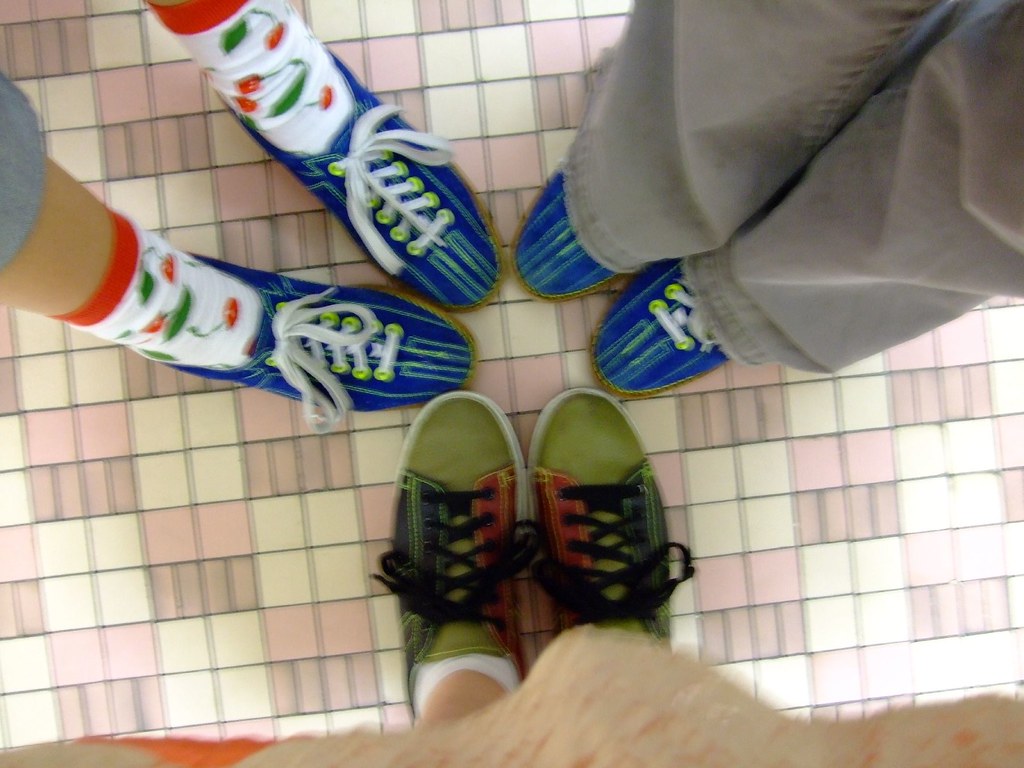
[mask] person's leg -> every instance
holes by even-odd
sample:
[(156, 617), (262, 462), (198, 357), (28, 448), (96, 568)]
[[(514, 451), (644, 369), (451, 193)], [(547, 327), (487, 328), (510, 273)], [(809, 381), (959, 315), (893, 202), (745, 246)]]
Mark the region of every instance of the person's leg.
[(284, 164), (353, 233), (379, 268), (448, 308), (467, 309), (485, 302), (496, 288), (500, 269), (497, 239), (472, 190), (451, 163), (452, 149), (445, 139), (415, 130), (399, 117), (400, 108), (382, 104), (318, 41), (287, 0), (146, 0), (159, 19), (186, 47), (216, 90), (244, 127), (270, 155)]
[[(1019, 2), (994, 1), (941, 6), (923, 22), (901, 55), (899, 70), (816, 156), (796, 185), (771, 210), (747, 223), (722, 249), (650, 266), (636, 277), (603, 320), (594, 340), (594, 365), (605, 387), (635, 396), (682, 383), (717, 360), (732, 359), (746, 363), (781, 363), (816, 372), (831, 372), (948, 322), (995, 294), (1024, 295), (1024, 235), (1020, 226), (1021, 176), (1016, 172), (1024, 153), (1019, 90), (1011, 74), (1024, 66), (1024, 13)], [(711, 344), (672, 349), (680, 330)], [(665, 293), (686, 286), (680, 303)], [(657, 303), (668, 307), (655, 318)]]
[(815, 160), (798, 186), (760, 224), (738, 235), (722, 252), (694, 257), (687, 268), (700, 310), (729, 356), (749, 363), (780, 362), (809, 370), (832, 371), (932, 329), (996, 295), (1024, 296), (1024, 232), (1021, 206), (1024, 195), (1024, 111), (1018, 75), (1024, 68), (1024, 2), (966, 3), (953, 31), (927, 52), (921, 63), (873, 98)]
[(529, 564), (537, 548), (536, 528), (527, 518), (527, 499), (522, 477), (524, 469), (516, 438), (506, 416), (490, 400), (471, 393), (453, 393), (434, 400), (418, 416), (410, 430), (399, 462), (397, 510), (392, 550), (381, 556), (379, 581), (399, 597), (406, 647), (410, 698), (418, 723), (427, 724), (460, 718), (490, 704), (519, 685), (522, 667), (511, 577)]
[(0, 140), (0, 233), (4, 234), (0, 260), (0, 302), (15, 308), (53, 316), (109, 341), (120, 343), (146, 356), (203, 376), (232, 380), (302, 400), (307, 420), (318, 430), (330, 429), (350, 407), (361, 410), (422, 403), (439, 393), (462, 386), (472, 372), (472, 342), (466, 331), (433, 309), (393, 292), (319, 285), (237, 267), (185, 253), (106, 207), (42, 153), (34, 112), (14, 86), (0, 76), (0, 112), (6, 129)]
[(601, 83), (590, 99), (585, 117), (565, 163), (526, 220), (517, 246), (516, 267), (527, 287), (545, 298), (565, 298), (600, 287), (615, 273), (632, 272), (652, 262), (706, 251), (720, 246), (787, 183), (834, 134), (894, 68), (893, 53), (939, 0), (806, 0), (784, 3), (749, 3), (658, 0), (636, 4), (630, 24)]

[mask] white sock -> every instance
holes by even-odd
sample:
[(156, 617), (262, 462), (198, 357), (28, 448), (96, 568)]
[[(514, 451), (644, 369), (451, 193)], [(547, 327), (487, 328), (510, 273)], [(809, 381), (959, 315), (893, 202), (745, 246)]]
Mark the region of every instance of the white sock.
[[(136, 237), (138, 255), (128, 287), (116, 305), (104, 318), (90, 325), (75, 324), (98, 337), (129, 346), (151, 359), (201, 367), (233, 368), (243, 364), (251, 358), (251, 346), (257, 335), (265, 310), (256, 289), (240, 280), (174, 248), (160, 237), (129, 222), (130, 226), (123, 229), (118, 237)], [(130, 243), (117, 243), (119, 248), (131, 248)]]
[(212, 85), (238, 115), (274, 146), (289, 152), (316, 154), (326, 151), (350, 116), (353, 108), (352, 95), (328, 52), (286, 0), (249, 0), (229, 19), (204, 32), (177, 36), (207, 75)]
[(414, 668), (412, 676), (413, 699), (412, 703), (414, 714), (419, 717), (431, 694), (444, 679), (458, 671), (473, 671), (491, 678), (509, 692), (514, 691), (520, 684), (519, 672), (509, 657), (475, 653), (469, 653), (434, 662), (426, 662), (418, 665)]

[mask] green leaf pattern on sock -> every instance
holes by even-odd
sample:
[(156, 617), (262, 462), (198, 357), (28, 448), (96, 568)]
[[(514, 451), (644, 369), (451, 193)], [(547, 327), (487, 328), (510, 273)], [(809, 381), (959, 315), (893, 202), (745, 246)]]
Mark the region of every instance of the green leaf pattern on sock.
[[(309, 84), (310, 64), (301, 58), (293, 58), (269, 71), (259, 71), (258, 67), (233, 83), (233, 92), (222, 92), (232, 103), (242, 123), (252, 130), (261, 131), (260, 120), (279, 118), (294, 110), (300, 111), (310, 108), (327, 111), (335, 101), (335, 89), (329, 84), (323, 84), (311, 100), (303, 101), (301, 97)], [(262, 48), (269, 52), (278, 48), (287, 35), (304, 33), (315, 47), (320, 45), (302, 23), (289, 24), (291, 11), (282, 17), (271, 11), (255, 8), (248, 11), (221, 33), (218, 46), (226, 57), (235, 52), (250, 38), (262, 34)], [(278, 82), (286, 77), (291, 78), (283, 94)], [(221, 71), (216, 67), (210, 67), (207, 71), (214, 74)], [(296, 68), (300, 70), (297, 75), (290, 71)], [(273, 99), (268, 108), (264, 102)], [(248, 47), (244, 55), (250, 56)]]
[(182, 297), (178, 305), (175, 309), (169, 316), (170, 321), (166, 326), (164, 332), (164, 340), (169, 341), (179, 334), (184, 327), (187, 321), (192, 304), (192, 293), (187, 287), (183, 291)]
[(149, 272), (143, 268), (142, 271), (142, 277), (140, 283), (140, 298), (143, 305), (147, 303), (152, 294), (155, 284), (155, 280)]
[(178, 360), (174, 356), (167, 353), (152, 350), (138, 349), (137, 351), (141, 354), (156, 361), (163, 362), (175, 362)]
[(292, 108), (298, 101), (301, 95), (305, 85), (307, 74), (307, 68), (304, 62), (298, 62), (301, 66), (301, 71), (297, 78), (295, 79), (287, 92), (281, 100), (274, 104), (269, 114), (270, 117), (278, 117)]
[(239, 21), (227, 29), (223, 34), (221, 40), (221, 48), (225, 54), (229, 54), (239, 46), (245, 39), (248, 35), (248, 25), (244, 15)]

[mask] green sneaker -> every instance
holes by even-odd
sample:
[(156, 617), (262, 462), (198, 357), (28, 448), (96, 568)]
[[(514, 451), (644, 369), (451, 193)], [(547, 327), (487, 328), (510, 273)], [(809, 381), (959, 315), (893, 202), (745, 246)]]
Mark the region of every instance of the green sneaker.
[(675, 587), (693, 575), (690, 552), (684, 545), (668, 541), (665, 515), (652, 468), (645, 455), (638, 432), (622, 406), (610, 396), (593, 389), (572, 389), (555, 398), (541, 413), (529, 450), (540, 525), (546, 542), (546, 556), (534, 565), (533, 575), (558, 604), (561, 629), (584, 623), (642, 631), (664, 641), (669, 638), (670, 612), (668, 602)]
[(491, 401), (475, 393), (459, 391), (436, 398), (419, 413), (408, 434), (400, 460), (397, 487), (399, 494), (392, 550), (381, 556), (379, 581), (399, 597), (409, 673), (409, 692), (412, 697), (418, 665), (472, 653), (508, 657), (523, 674), (512, 577), (528, 565), (538, 550), (539, 538), (535, 524), (529, 517), (528, 495), (521, 481), (525, 469), (516, 437), (506, 415)]

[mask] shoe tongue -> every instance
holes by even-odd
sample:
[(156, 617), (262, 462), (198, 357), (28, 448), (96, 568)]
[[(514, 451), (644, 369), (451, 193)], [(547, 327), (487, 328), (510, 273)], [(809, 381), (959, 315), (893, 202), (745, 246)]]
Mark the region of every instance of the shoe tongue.
[(495, 640), (485, 624), (467, 621), (456, 621), (442, 625), (438, 630), (435, 638), (424, 658), (427, 661), (435, 661), (469, 653), (481, 653), (489, 655), (504, 656), (504, 652)]
[[(630, 547), (628, 540), (619, 534), (608, 534), (592, 540), (594, 544), (620, 551)], [(612, 559), (599, 559), (594, 561), (592, 566), (594, 569), (610, 573), (627, 568), (626, 563)], [(610, 600), (621, 600), (628, 596), (628, 589), (622, 584), (612, 584), (602, 590), (603, 596)], [(612, 523), (622, 520), (622, 513), (603, 510), (595, 510), (590, 512), (590, 517), (605, 523)]]
[(649, 630), (641, 620), (637, 619), (608, 619), (603, 621), (595, 622), (594, 626), (605, 629), (612, 629), (649, 634)]
[[(448, 545), (447, 549), (456, 554), (463, 554), (474, 548), (477, 543), (471, 538), (465, 538)], [(455, 563), (445, 568), (445, 575), (450, 578), (456, 578), (469, 572), (471, 568), (463, 564)], [(450, 592), (445, 596), (454, 602), (463, 602), (468, 595), (467, 590), (459, 588)], [(469, 521), (469, 516), (461, 515), (451, 519), (451, 524), (461, 524)]]

